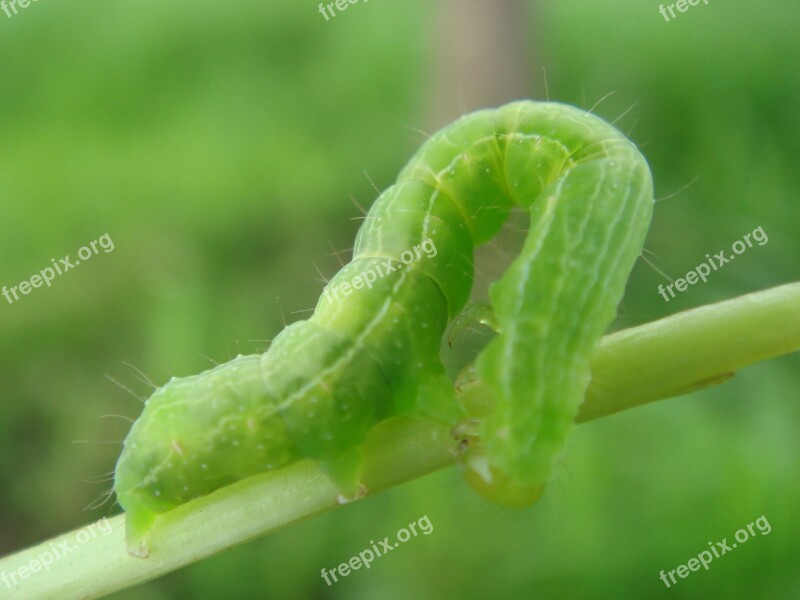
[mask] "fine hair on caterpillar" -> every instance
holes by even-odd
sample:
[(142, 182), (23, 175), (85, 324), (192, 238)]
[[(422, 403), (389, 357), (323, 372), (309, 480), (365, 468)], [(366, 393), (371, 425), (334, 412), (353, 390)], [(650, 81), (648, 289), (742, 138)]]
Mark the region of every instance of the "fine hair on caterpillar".
[[(153, 393), (127, 436), (117, 465), (114, 489), (126, 515), (128, 551), (137, 556), (147, 556), (146, 537), (158, 515), (231, 483), (305, 459), (314, 459), (346, 500), (365, 493), (360, 479), (362, 443), (373, 426), (393, 416), (408, 415), (451, 425), (466, 442), (461, 460), (466, 481), (487, 498), (510, 506), (530, 505), (541, 495), (563, 448), (589, 380), (589, 357), (614, 316), (629, 274), (642, 248), (653, 210), (652, 181), (647, 163), (632, 142), (601, 118), (570, 106), (549, 102), (518, 101), (493, 110), (473, 112), (431, 136), (371, 207), (356, 236), (352, 260), (332, 277), (310, 317), (285, 327), (262, 355), (241, 356), (197, 375), (173, 380)], [(473, 286), (475, 248), (496, 237), (514, 207), (527, 211), (531, 225), (522, 248), (499, 279), (489, 286), (489, 306), (476, 314), (499, 332), (454, 384), (446, 374), (439, 351), (446, 328), (465, 308)], [(404, 265), (386, 272), (386, 265)]]

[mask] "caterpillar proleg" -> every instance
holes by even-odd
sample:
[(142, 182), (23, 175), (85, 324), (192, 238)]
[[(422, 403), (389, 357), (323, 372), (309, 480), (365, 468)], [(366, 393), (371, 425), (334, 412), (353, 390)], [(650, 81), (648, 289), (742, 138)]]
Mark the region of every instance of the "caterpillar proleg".
[[(473, 375), (492, 397), (491, 412), (477, 424), (478, 435), (463, 458), (468, 481), (480, 492), (498, 502), (527, 505), (537, 498), (550, 476), (588, 384), (590, 353), (614, 316), (631, 269), (642, 248), (653, 208), (652, 183), (648, 165), (633, 143), (601, 118), (563, 104), (522, 101), (468, 115), (432, 136), (372, 206), (356, 238), (353, 259), (332, 278), (325, 290), (349, 290), (349, 294), (322, 294), (312, 317), (286, 326), (263, 355), (242, 356), (196, 376), (172, 380), (153, 394), (129, 433), (117, 465), (114, 488), (127, 517), (127, 543), (132, 554), (146, 555), (145, 536), (159, 514), (238, 480), (306, 458), (316, 460), (346, 498), (359, 495), (360, 446), (375, 423), (396, 415), (413, 415), (454, 425), (469, 418), (445, 372), (438, 350), (446, 327), (466, 304), (472, 288), (474, 248), (495, 236), (515, 205), (529, 211), (531, 227), (523, 250), (488, 293), (500, 332), (478, 357)], [(437, 250), (419, 261), (400, 260), (425, 242)], [(368, 286), (350, 284), (367, 272), (383, 273)]]

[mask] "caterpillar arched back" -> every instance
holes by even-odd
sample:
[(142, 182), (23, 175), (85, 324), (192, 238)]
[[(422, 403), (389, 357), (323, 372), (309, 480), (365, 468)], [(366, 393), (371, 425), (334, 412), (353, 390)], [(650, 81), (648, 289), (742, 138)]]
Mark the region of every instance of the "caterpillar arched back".
[[(463, 309), (472, 288), (474, 248), (496, 235), (514, 205), (530, 212), (530, 230), (523, 250), (489, 292), (500, 333), (477, 358), (473, 377), (492, 398), (490, 413), (480, 420), (477, 438), (464, 457), (468, 481), (485, 496), (506, 504), (529, 504), (537, 498), (549, 478), (589, 382), (589, 356), (614, 315), (649, 226), (653, 203), (650, 170), (635, 145), (599, 117), (566, 105), (523, 101), (470, 114), (432, 136), (371, 208), (356, 238), (353, 259), (332, 278), (311, 317), (286, 327), (263, 355), (242, 356), (198, 375), (171, 381), (154, 393), (130, 431), (117, 465), (114, 488), (126, 515), (128, 548), (133, 554), (146, 555), (145, 536), (159, 514), (238, 480), (306, 458), (315, 459), (345, 497), (359, 495), (360, 446), (371, 427), (390, 416), (408, 414), (455, 424), (469, 417), (445, 374), (438, 350), (446, 326)], [(406, 253), (426, 242), (437, 250), (425, 259), (408, 261)], [(381, 272), (366, 285), (364, 274)]]

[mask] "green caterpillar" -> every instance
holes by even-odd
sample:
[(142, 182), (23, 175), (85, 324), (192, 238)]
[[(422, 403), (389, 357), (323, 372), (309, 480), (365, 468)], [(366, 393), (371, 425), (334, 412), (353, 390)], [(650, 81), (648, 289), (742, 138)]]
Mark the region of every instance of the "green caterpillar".
[[(432, 136), (374, 204), (356, 238), (353, 259), (328, 284), (311, 318), (286, 326), (263, 355), (242, 356), (196, 376), (172, 380), (153, 394), (127, 437), (116, 468), (114, 488), (126, 516), (129, 552), (146, 556), (145, 536), (159, 514), (235, 481), (306, 458), (315, 459), (347, 499), (359, 495), (360, 447), (371, 426), (394, 415), (412, 415), (456, 425), (473, 417), (458, 399), (438, 354), (446, 325), (465, 307), (472, 288), (474, 248), (495, 236), (515, 205), (530, 212), (530, 230), (523, 250), (489, 292), (500, 333), (477, 358), (473, 377), (492, 398), (491, 411), (481, 419), (463, 460), (470, 483), (489, 498), (509, 505), (534, 502), (549, 478), (589, 381), (588, 361), (597, 341), (614, 316), (632, 266), (641, 251), (652, 214), (652, 180), (646, 161), (630, 141), (600, 118), (564, 104), (521, 101), (466, 116)], [(424, 243), (436, 251), (409, 261), (408, 253)]]

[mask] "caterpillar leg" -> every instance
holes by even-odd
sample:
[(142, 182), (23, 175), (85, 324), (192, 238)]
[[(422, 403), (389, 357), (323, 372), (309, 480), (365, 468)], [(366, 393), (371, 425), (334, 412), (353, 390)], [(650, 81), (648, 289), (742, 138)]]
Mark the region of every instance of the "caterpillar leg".
[(463, 475), (468, 484), (486, 499), (494, 503), (510, 507), (523, 508), (531, 505), (537, 501), (543, 493), (546, 484), (528, 485), (509, 475), (505, 471), (494, 468), (487, 456), (484, 446), (475, 438), (469, 438), (472, 443), (468, 443), (466, 450), (461, 457), (460, 463), (463, 469)]
[(453, 427), (466, 416), (462, 408), (456, 401), (453, 384), (444, 372), (438, 375), (429, 378), (419, 386), (416, 405), (411, 415), (437, 421)]
[(335, 485), (340, 495), (338, 499), (340, 504), (355, 500), (363, 496), (367, 492), (361, 485), (361, 469), (363, 461), (362, 453), (360, 448), (350, 448), (332, 458), (319, 461), (320, 468)]
[(447, 343), (452, 347), (455, 339), (465, 331), (469, 329), (476, 324), (486, 326), (496, 333), (501, 333), (500, 324), (491, 305), (482, 303), (470, 302), (465, 307), (453, 321), (451, 332)]
[[(412, 416), (432, 420), (454, 427), (465, 418), (466, 414), (456, 400), (453, 385), (444, 372), (426, 379), (417, 389), (415, 407), (410, 411)], [(320, 467), (340, 492), (340, 503), (351, 501), (364, 496), (368, 492), (361, 482), (363, 459), (362, 447), (352, 447), (337, 453), (332, 459), (318, 458)]]
[(488, 389), (485, 383), (479, 378), (474, 363), (470, 363), (462, 369), (455, 381), (455, 386), (457, 403), (463, 410), (466, 416), (464, 423), (458, 425), (462, 427), (467, 423), (479, 422), (491, 412), (492, 406), (490, 402), (491, 397), (488, 393)]
[(147, 535), (155, 521), (157, 514), (144, 508), (130, 507), (126, 509), (125, 517), (126, 519), (126, 539), (127, 553), (136, 558), (147, 558), (149, 555), (149, 550), (147, 546)]

